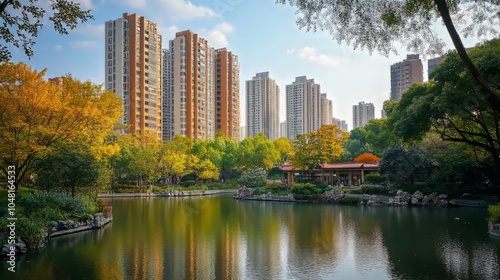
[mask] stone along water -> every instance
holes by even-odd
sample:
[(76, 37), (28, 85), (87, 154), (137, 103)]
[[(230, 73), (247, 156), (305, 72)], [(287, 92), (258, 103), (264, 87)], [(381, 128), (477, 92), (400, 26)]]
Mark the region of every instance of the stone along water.
[(52, 239), (44, 250), (18, 258), (17, 273), (8, 272), (6, 263), (2, 261), (0, 279), (500, 279), (500, 240), (490, 237), (487, 232), (487, 211), (483, 209), (457, 208), (444, 209), (430, 208), (405, 208), (278, 203), (234, 200), (229, 196), (132, 199), (115, 199), (111, 201), (114, 215), (113, 223), (102, 229)]

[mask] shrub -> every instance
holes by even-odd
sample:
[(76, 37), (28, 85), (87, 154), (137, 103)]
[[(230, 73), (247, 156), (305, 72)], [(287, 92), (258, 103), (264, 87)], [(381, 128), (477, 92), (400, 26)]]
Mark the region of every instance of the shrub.
[(491, 205), (488, 207), (489, 215), (490, 213), (489, 221), (493, 223), (493, 224), (500, 223), (500, 205)]
[(47, 221), (44, 221), (36, 219), (32, 219), (24, 217), (19, 217), (16, 224), (16, 233), (20, 238), (25, 243), (28, 250), (31, 251), (40, 248), (45, 238), (44, 230), (48, 230), (49, 225)]
[(292, 187), (291, 192), (294, 196), (295, 199), (302, 200), (320, 199), (322, 194), (324, 193), (321, 189), (316, 187), (314, 184), (308, 183), (304, 184), (300, 183), (296, 184)]
[(378, 173), (369, 173), (364, 176), (365, 183), (378, 184), (380, 184), (384, 182), (385, 180), (385, 178), (379, 175), (381, 174)]
[(267, 173), (264, 169), (260, 168), (256, 168), (243, 172), (238, 181), (239, 184), (246, 187), (253, 188), (260, 187), (264, 187), (266, 184)]
[(389, 195), (390, 193), (390, 188), (381, 186), (362, 186), (361, 189), (361, 193), (365, 194), (376, 195)]
[(361, 203), (364, 199), (360, 197), (358, 197), (344, 196), (338, 200), (338, 203), (345, 204), (357, 204)]
[(57, 211), (65, 213), (70, 213), (76, 215), (86, 214), (86, 207), (84, 201), (78, 197), (72, 197), (66, 194), (62, 193), (51, 192), (47, 193), (39, 192), (23, 197), (19, 198), (19, 204), (26, 210), (25, 215), (30, 215), (44, 208), (52, 208)]

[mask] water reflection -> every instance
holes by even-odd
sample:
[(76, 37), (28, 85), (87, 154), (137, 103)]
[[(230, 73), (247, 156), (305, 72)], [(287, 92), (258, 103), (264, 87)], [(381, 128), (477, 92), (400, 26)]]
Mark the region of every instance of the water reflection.
[(364, 279), (499, 279), (500, 240), (490, 238), (486, 231), (486, 211), (482, 209), (437, 209), (372, 207), (235, 201), (230, 196), (156, 199), (116, 199), (112, 201), (115, 220), (111, 225), (100, 230), (52, 239), (46, 249), (38, 253), (27, 255), (14, 276), (6, 273), (6, 264), (1, 265), (0, 279)]

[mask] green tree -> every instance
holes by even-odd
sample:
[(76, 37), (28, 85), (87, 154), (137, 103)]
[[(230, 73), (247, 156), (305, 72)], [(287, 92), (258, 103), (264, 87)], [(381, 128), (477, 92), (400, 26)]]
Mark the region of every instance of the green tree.
[(397, 146), (390, 149), (385, 152), (380, 163), (380, 174), (388, 177), (391, 182), (400, 182), (413, 184), (415, 180), (424, 178), (429, 174), (432, 167), (432, 163), (430, 159), (425, 156), (421, 151), (412, 148), (407, 150), (400, 146)]
[[(46, 21), (47, 8), (47, 3), (40, 3), (45, 1), (32, 0), (28, 1), (12, 0), (4, 0), (0, 2), (0, 17), (3, 23), (0, 29), (0, 39), (3, 43), (0, 47), (0, 62), (5, 62), (11, 59), (11, 51), (8, 46), (17, 48), (22, 47), (29, 59), (33, 56), (33, 47), (36, 42), (32, 39), (38, 36), (38, 33), (42, 28)], [(48, 21), (52, 22), (54, 30), (60, 34), (68, 34), (70, 30), (75, 29), (80, 21), (82, 23), (94, 18), (88, 10), (82, 10), (79, 3), (66, 0), (50, 0), (50, 11)]]
[(444, 44), (432, 27), (440, 17), (446, 27), (460, 58), (466, 66), (484, 99), (488, 101), (491, 108), (500, 113), (500, 101), (489, 84), (480, 73), (469, 57), (452, 20), (451, 16), (463, 17), (464, 13), (470, 15), (466, 20), (470, 22), (464, 29), (465, 36), (475, 33), (479, 36), (490, 33), (496, 35), (499, 22), (500, 2), (487, 0), (470, 1), (466, 0), (449, 1), (445, 0), (414, 0), (392, 1), (373, 1), (369, 0), (353, 1), (347, 1), (335, 0), (331, 1), (315, 0), (276, 0), (277, 3), (292, 5), (297, 7), (297, 13), (302, 14), (297, 21), (297, 25), (301, 28), (306, 28), (307, 31), (326, 30), (340, 43), (345, 42), (356, 48), (367, 49), (371, 52), (375, 49), (385, 55), (395, 50), (394, 43), (398, 42), (406, 45), (408, 49), (420, 53), (436, 54), (442, 52)]
[(380, 157), (384, 152), (384, 151), (396, 145), (402, 144), (401, 142), (394, 133), (393, 133), (388, 124), (388, 118), (382, 119), (373, 119), (368, 122), (363, 128), (366, 144), (372, 152)]
[[(389, 123), (395, 133), (402, 137), (404, 141), (411, 141), (420, 140), (431, 130), (439, 134), (442, 139), (446, 141), (463, 143), (477, 147), (481, 151), (489, 155), (492, 162), (496, 169), (491, 178), (496, 185), (500, 184), (498, 179), (500, 172), (500, 154), (499, 125), (500, 113), (492, 109), (488, 102), (481, 98), (481, 94), (470, 76), (466, 74), (466, 67), (455, 52), (451, 52), (440, 66), (431, 73), (432, 82), (426, 84), (415, 85), (402, 95), (401, 99), (394, 107), (389, 115)], [(481, 71), (485, 73), (487, 80), (496, 90), (496, 94), (500, 96), (500, 67), (498, 63), (500, 59), (500, 39), (495, 39), (471, 50), (470, 55)]]
[(282, 137), (272, 141), (274, 148), (279, 154), (279, 158), (277, 162), (277, 166), (283, 164), (288, 161), (289, 157), (292, 152), (292, 144), (290, 140), (286, 138)]
[(63, 189), (74, 197), (78, 189), (96, 187), (99, 177), (99, 172), (97, 162), (91, 153), (88, 144), (80, 142), (67, 142), (58, 144), (53, 150), (42, 157), (37, 163), (37, 182), (45, 185), (47, 190), (53, 187), (58, 187)]
[(344, 152), (342, 155), (342, 161), (349, 162), (353, 161), (356, 157), (366, 152), (371, 152), (371, 149), (367, 146), (365, 138), (365, 132), (362, 126), (357, 128), (352, 130), (351, 129), (348, 140), (344, 143)]
[(245, 138), (244, 140), (240, 142), (238, 152), (238, 167), (241, 171), (246, 170), (253, 169), (259, 167), (267, 171), (271, 169), (279, 159), (280, 155), (271, 141), (267, 137), (264, 133), (260, 132), (257, 135)]

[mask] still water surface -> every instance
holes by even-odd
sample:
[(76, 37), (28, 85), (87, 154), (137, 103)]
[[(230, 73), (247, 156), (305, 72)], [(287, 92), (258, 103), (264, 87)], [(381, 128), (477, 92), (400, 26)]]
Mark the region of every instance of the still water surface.
[(17, 273), (9, 273), (3, 260), (0, 275), (2, 279), (376, 279), (500, 279), (500, 240), (487, 234), (486, 209), (454, 208), (445, 209), (348, 206), (321, 204), (296, 204), (233, 200), (230, 196), (186, 198), (116, 199), (108, 202), (113, 206), (114, 222), (102, 229), (52, 239), (44, 250), (18, 258)]

